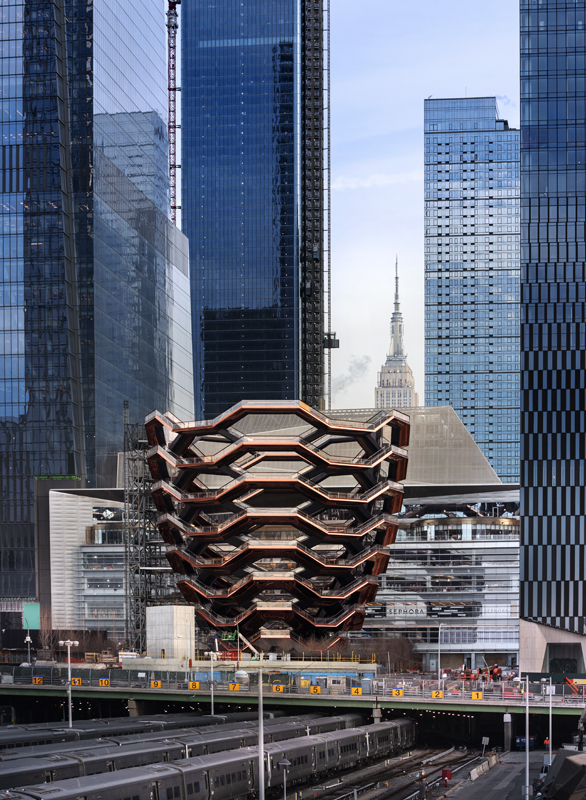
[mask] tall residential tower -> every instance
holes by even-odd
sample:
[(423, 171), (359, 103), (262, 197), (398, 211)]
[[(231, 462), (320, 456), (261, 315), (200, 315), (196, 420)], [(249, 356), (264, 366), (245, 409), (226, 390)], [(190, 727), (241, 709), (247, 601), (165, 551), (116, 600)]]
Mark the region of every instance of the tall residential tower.
[(522, 290), (521, 347), (522, 404), (521, 423), (521, 504), (522, 526), (521, 569), (521, 616), (528, 620), (521, 627), (521, 667), (542, 671), (584, 672), (586, 651), (585, 623), (586, 493), (586, 240), (586, 107), (584, 96), (586, 53), (586, 5), (585, 1), (521, 0), (521, 167), (522, 185), (521, 286)]
[(210, 419), (243, 399), (302, 399), (314, 407), (324, 407), (324, 347), (328, 346), (327, 328), (328, 249), (325, 234), (328, 148), (325, 68), (327, 64), (328, 0), (224, 0), (211, 4), (206, 0), (184, 0), (182, 7), (182, 226), (190, 241), (195, 417)]
[(395, 267), (395, 288), (394, 309), (391, 319), (391, 342), (386, 361), (378, 375), (375, 391), (375, 408), (386, 408), (414, 407), (419, 405), (418, 396), (415, 390), (415, 384), (412, 370), (408, 364), (404, 344), (404, 332), (403, 317), (400, 310), (399, 293), (398, 258)]
[[(158, 0), (141, 0), (140, 11), (122, 0), (105, 0), (92, 6), (83, 0), (15, 0), (3, 4), (0, 20), (3, 113), (0, 129), (2, 147), (0, 309), (0, 598), (48, 597), (41, 576), (48, 563), (48, 528), (41, 533), (41, 518), (35, 520), (35, 496), (44, 495), (52, 480), (66, 478), (77, 487), (115, 485), (117, 453), (123, 449), (123, 403), (129, 399), (131, 419), (141, 419), (154, 407), (166, 407), (180, 416), (193, 414), (187, 247), (185, 238), (169, 221), (166, 113), (167, 95), (164, 9)], [(9, 601), (16, 612), (20, 601)]]
[(425, 100), (425, 401), (428, 406), (452, 405), (502, 481), (516, 482), (519, 478), (519, 132), (500, 119), (495, 97), (435, 99)]

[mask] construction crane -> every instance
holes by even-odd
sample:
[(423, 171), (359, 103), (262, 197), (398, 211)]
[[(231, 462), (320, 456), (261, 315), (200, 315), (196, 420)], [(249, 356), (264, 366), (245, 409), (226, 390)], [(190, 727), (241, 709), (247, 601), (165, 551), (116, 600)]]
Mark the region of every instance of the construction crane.
[(171, 219), (176, 225), (177, 209), (181, 207), (177, 205), (177, 168), (176, 135), (178, 127), (176, 119), (176, 104), (177, 92), (181, 90), (176, 84), (176, 44), (178, 25), (178, 17), (177, 8), (182, 0), (169, 0), (168, 4), (167, 19), (168, 43), (168, 129), (169, 151), (170, 194), (171, 210)]

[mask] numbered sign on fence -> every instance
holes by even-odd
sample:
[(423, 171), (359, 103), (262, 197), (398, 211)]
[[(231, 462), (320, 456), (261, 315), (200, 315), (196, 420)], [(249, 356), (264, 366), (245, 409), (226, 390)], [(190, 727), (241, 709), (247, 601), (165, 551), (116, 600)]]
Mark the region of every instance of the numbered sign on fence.
[(432, 698), (435, 699), (442, 699), (443, 697), (443, 690), (433, 690), (432, 693)]
[(99, 686), (102, 687), (109, 687), (110, 685), (110, 680), (108, 679), (99, 679)]
[(472, 699), (475, 700), (482, 700), (483, 698), (483, 692), (481, 691), (475, 691), (477, 692), (472, 692)]
[(229, 691), (239, 691), (240, 685), (239, 683), (229, 683)]
[(189, 690), (199, 690), (200, 684), (199, 686), (199, 682), (195, 682), (191, 681), (189, 683), (188, 681), (188, 686)]
[(321, 692), (321, 687), (319, 686), (310, 686), (310, 693), (313, 694), (320, 694)]
[(71, 680), (72, 687), (73, 686), (81, 686), (82, 684), (82, 679), (78, 677), (73, 677)]
[(404, 695), (404, 690), (401, 688), (394, 688), (392, 691), (392, 696), (395, 697), (403, 697)]
[(283, 693), (284, 689), (284, 685), (280, 684), (273, 684), (272, 687), (272, 691), (275, 693)]
[(352, 689), (351, 687), (351, 694), (354, 695), (362, 695), (362, 688), (357, 687), (353, 687)]
[(155, 689), (160, 689), (162, 686), (162, 681), (160, 680), (151, 680), (150, 683), (150, 688)]
[(42, 685), (43, 683), (43, 677), (37, 676), (33, 676), (33, 677), (32, 681), (34, 685)]

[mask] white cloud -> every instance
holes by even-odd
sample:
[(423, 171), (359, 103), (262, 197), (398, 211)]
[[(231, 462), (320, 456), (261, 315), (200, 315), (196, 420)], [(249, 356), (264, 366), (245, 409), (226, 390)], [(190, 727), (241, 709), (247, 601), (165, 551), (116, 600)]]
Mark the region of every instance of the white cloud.
[(379, 173), (372, 174), (364, 178), (339, 176), (333, 180), (332, 185), (332, 191), (340, 191), (393, 185), (411, 182), (419, 182), (423, 181), (423, 170), (413, 170), (409, 172), (389, 174)]

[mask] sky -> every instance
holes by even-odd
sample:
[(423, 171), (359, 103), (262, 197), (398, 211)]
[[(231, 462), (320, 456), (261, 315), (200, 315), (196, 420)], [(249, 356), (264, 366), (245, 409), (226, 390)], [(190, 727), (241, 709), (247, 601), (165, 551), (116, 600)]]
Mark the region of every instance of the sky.
[(341, 342), (332, 355), (332, 408), (373, 407), (377, 373), (384, 361), (389, 346), (395, 255), (398, 259), (408, 361), (414, 372), (420, 403), (424, 403), (423, 166), (423, 100), (427, 97), (497, 96), (501, 115), (513, 128), (519, 125), (518, 4), (515, 0), (493, 0), (489, 3), (472, 0), (420, 0), (414, 3), (394, 0), (331, 0), (332, 204), (332, 326)]

